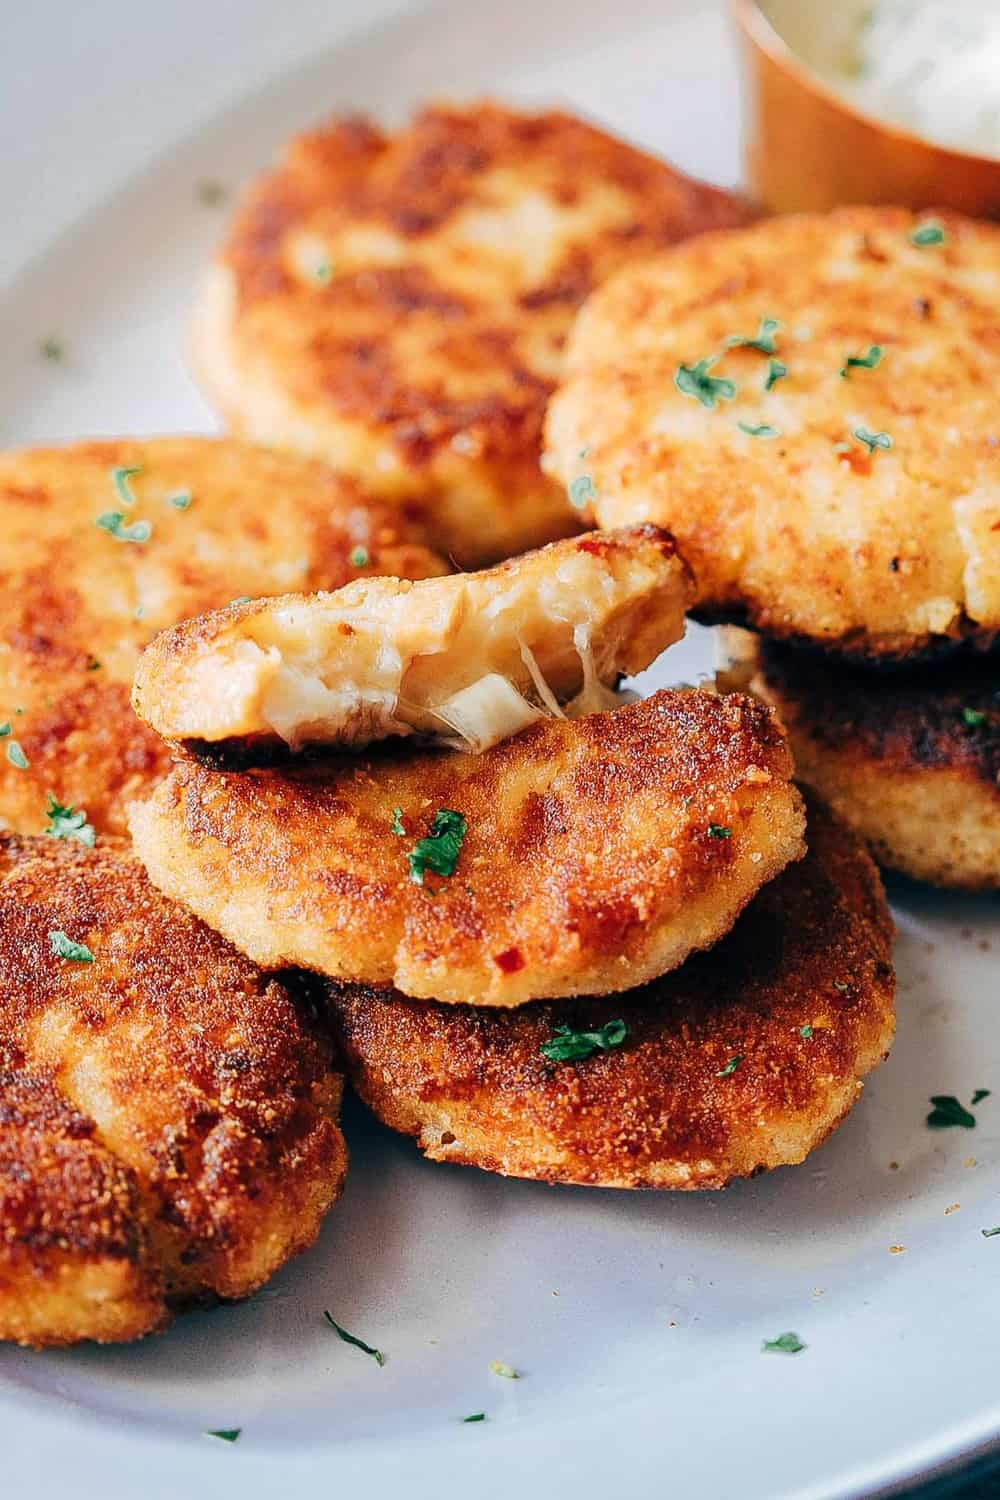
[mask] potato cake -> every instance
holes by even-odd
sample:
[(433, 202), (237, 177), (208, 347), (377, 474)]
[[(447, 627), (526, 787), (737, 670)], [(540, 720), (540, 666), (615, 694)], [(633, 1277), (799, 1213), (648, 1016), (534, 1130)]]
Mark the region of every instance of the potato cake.
[(788, 728), (798, 772), (868, 844), (876, 858), (886, 867), (940, 886), (984, 890), (1000, 888), (1000, 662), (994, 655), (884, 674), (856, 670), (798, 650), (762, 642), (755, 686), (778, 707)]
[(671, 530), (698, 580), (701, 617), (750, 624), (776, 637), (801, 637), (839, 651), (888, 659), (935, 652), (965, 638), (988, 647), (1000, 625), (1000, 341), (1000, 227), (948, 215), (920, 217), (894, 208), (854, 208), (833, 213), (776, 218), (747, 229), (711, 235), (620, 274), (589, 301), (572, 336), (564, 384), (549, 409), (549, 462), (560, 478), (591, 495), (588, 510), (605, 528), (648, 520)]
[(663, 972), (724, 934), (757, 889), (802, 852), (803, 812), (784, 735), (768, 707), (750, 698), (679, 689), (609, 713), (541, 721), (479, 755), (387, 743), (365, 757), (343, 755), (274, 769), (220, 773), (192, 761), (180, 762), (149, 799), (130, 808), (132, 838), (152, 880), (268, 969), (297, 965), (337, 978), (392, 985), (416, 997), (504, 1006), (536, 998), (626, 990)]
[(236, 1298), (252, 1292), (292, 1255), (313, 1243), (324, 1213), (340, 1192), (348, 1158), (337, 1120), (342, 1081), (310, 1009), (280, 981), (268, 978), (195, 919), (154, 891), (122, 840), (104, 839), (94, 851), (68, 841), (0, 834), (0, 1338), (32, 1345), (128, 1340), (162, 1327), (177, 1307), (205, 1297)]
[(815, 804), (808, 810), (808, 855), (763, 889), (722, 943), (634, 994), (529, 1005), (505, 1014), (470, 1006), (444, 1006), (361, 985), (329, 985), (330, 1002), (350, 1078), (364, 1099), (387, 1125), (417, 1138), (427, 1156), (520, 1177), (619, 1188), (719, 1189), (735, 1178), (801, 1161), (840, 1123), (862, 1091), (861, 1079), (887, 1054), (894, 1031), (893, 929), (876, 869), (855, 838)]
[(279, 163), (252, 187), (205, 282), (195, 321), (194, 359), (203, 384), (235, 431), (266, 442), (306, 450), (379, 485), (402, 501), (415, 497), (434, 511), (433, 542), (466, 567), (483, 566), (579, 529), (564, 491), (539, 470), (545, 405), (561, 369), (563, 345), (576, 310), (594, 286), (619, 267), (698, 231), (748, 220), (747, 206), (579, 120), (561, 113), (525, 114), (483, 102), (428, 107), (394, 135), (359, 117), (337, 119), (290, 142)]
[(397, 579), (359, 580), (333, 593), (297, 594), (239, 604), (180, 625), (158, 636), (141, 657), (132, 696), (133, 708), (163, 737), (188, 743), (195, 754), (210, 747), (218, 754), (238, 750), (243, 765), (269, 756), (277, 742), (295, 749), (310, 743), (360, 746), (385, 737), (419, 734), (423, 740), (479, 752), (549, 715), (577, 717), (617, 702), (611, 690), (621, 675), (639, 672), (682, 636), (694, 584), (670, 537), (652, 526), (562, 540), (486, 571), (412, 583)]
[(148, 787), (169, 765), (168, 749), (132, 714), (128, 692), (141, 648), (161, 628), (243, 596), (340, 585), (356, 577), (389, 571), (417, 578), (444, 571), (444, 564), (422, 544), (419, 520), (374, 503), (354, 481), (338, 479), (320, 464), (226, 440), (162, 437), (146, 441), (122, 440), (0, 454), (0, 825), (31, 834), (45, 829), (49, 792), (60, 804), (81, 806), (97, 831), (124, 832), (124, 801)]

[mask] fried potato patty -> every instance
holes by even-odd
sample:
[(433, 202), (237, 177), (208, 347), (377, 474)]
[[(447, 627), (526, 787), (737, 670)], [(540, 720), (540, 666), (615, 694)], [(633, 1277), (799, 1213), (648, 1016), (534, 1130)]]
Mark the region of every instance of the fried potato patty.
[(946, 215), (931, 222), (897, 209), (856, 208), (825, 215), (779, 217), (744, 230), (713, 235), (622, 273), (592, 298), (573, 332), (564, 385), (549, 409), (548, 438), (550, 465), (568, 483), (587, 475), (594, 515), (605, 528), (647, 520), (671, 529), (698, 579), (702, 616), (743, 620), (778, 637), (803, 637), (839, 650), (886, 658), (929, 652), (967, 636), (987, 646), (1000, 626), (1000, 346), (996, 333), (1000, 288), (1000, 227)]
[(611, 713), (540, 722), (480, 755), (383, 747), (378, 755), (224, 775), (191, 762), (181, 763), (145, 803), (132, 804), (129, 822), (138, 851), (155, 885), (190, 908), (266, 968), (299, 965), (335, 977), (389, 985), (419, 997), (502, 1006), (548, 996), (626, 990), (676, 965), (722, 936), (757, 889), (802, 852), (803, 815), (785, 739), (768, 708), (752, 699), (689, 690), (666, 692)]
[(422, 544), (419, 521), (373, 502), (354, 481), (338, 479), (320, 464), (231, 441), (179, 438), (101, 442), (0, 455), (0, 728), (11, 726), (0, 742), (0, 824), (28, 834), (44, 830), (48, 792), (64, 804), (82, 806), (97, 831), (124, 832), (124, 804), (167, 770), (170, 754), (158, 738), (137, 721), (129, 705), (129, 689), (141, 649), (157, 631), (191, 615), (224, 605), (235, 597), (339, 585), (376, 571), (420, 578), (444, 571), (443, 563)]
[(72, 843), (0, 834), (0, 1338), (35, 1345), (128, 1340), (164, 1326), (176, 1306), (209, 1295), (238, 1298), (258, 1288), (289, 1256), (312, 1244), (325, 1211), (339, 1194), (346, 1169), (346, 1148), (336, 1122), (343, 1078), (333, 1069), (330, 1048), (302, 1003), (277, 979), (268, 979), (203, 925), (154, 891), (121, 840), (107, 840), (91, 851)]
[(1000, 661), (995, 656), (950, 662), (901, 672), (875, 674), (826, 662), (813, 654), (767, 643), (761, 645), (756, 686), (780, 711), (789, 731), (799, 776), (817, 790), (868, 845), (882, 865), (940, 886), (983, 890), (1000, 888)]
[(132, 695), (134, 711), (168, 739), (211, 743), (222, 751), (236, 742), (244, 765), (278, 741), (295, 748), (308, 743), (361, 746), (386, 737), (412, 735), (477, 753), (549, 715), (574, 717), (607, 706), (620, 675), (640, 672), (682, 635), (694, 584), (670, 537), (654, 527), (563, 540), (487, 571), (413, 583), (396, 579), (359, 580), (333, 593), (287, 595), (238, 605), (185, 623), (157, 637), (140, 660)]
[[(329, 985), (330, 1003), (351, 1079), (363, 1098), (388, 1126), (417, 1138), (422, 1151), (435, 1160), (458, 1162), (513, 1176), (605, 1187), (694, 1189), (723, 1187), (734, 1178), (801, 1161), (840, 1123), (862, 1091), (861, 1079), (887, 1055), (894, 1029), (893, 929), (877, 872), (852, 835), (815, 804), (809, 810), (807, 856), (762, 890), (727, 938), (674, 973), (624, 997), (591, 998), (533, 1005), (502, 1014), (471, 1006), (444, 1006), (361, 985)], [(625, 1023), (624, 1042), (579, 1061), (549, 1061), (541, 1050), (561, 1032), (598, 1032), (612, 1020)]]
[(205, 283), (195, 323), (194, 358), (202, 382), (236, 432), (308, 451), (362, 476), (372, 475), (401, 500), (415, 496), (434, 510), (434, 543), (469, 567), (483, 565), (573, 532), (578, 524), (561, 488), (542, 474), (539, 465), (544, 408), (561, 368), (563, 347), (574, 313), (592, 288), (620, 266), (705, 228), (747, 221), (746, 206), (572, 117), (558, 113), (524, 115), (490, 103), (427, 108), (394, 136), (362, 118), (338, 119), (291, 142), (278, 166), (253, 186)]

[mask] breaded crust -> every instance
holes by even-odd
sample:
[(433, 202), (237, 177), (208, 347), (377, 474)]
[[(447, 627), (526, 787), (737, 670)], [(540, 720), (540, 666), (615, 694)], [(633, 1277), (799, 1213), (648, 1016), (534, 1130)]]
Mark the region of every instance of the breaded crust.
[[(543, 997), (630, 989), (719, 939), (760, 886), (802, 853), (803, 814), (784, 737), (767, 707), (751, 699), (689, 690), (659, 693), (642, 703), (578, 720), (545, 720), (480, 755), (401, 748), (287, 768), (223, 774), (183, 761), (147, 801), (131, 807), (130, 824), (137, 850), (155, 884), (190, 908), (266, 968), (299, 965), (338, 978), (393, 985), (416, 997), (504, 1006)], [(450, 877), (426, 872), (416, 885), (409, 857), (444, 808), (465, 818), (467, 830)]]
[(882, 865), (940, 886), (985, 890), (1000, 888), (1000, 661), (994, 656), (888, 674), (851, 670), (809, 653), (762, 643), (755, 686), (778, 708), (789, 730), (798, 772), (868, 844)]
[[(1000, 624), (1000, 352), (996, 311), (1000, 298), (1000, 227), (944, 214), (931, 223), (902, 210), (857, 207), (831, 214), (779, 217), (740, 231), (712, 235), (621, 274), (591, 299), (573, 333), (564, 384), (549, 409), (548, 444), (552, 469), (568, 484), (585, 472), (597, 496), (590, 509), (605, 528), (646, 520), (670, 528), (699, 580), (701, 616), (744, 621), (779, 638), (802, 637), (846, 653), (891, 658), (933, 651), (964, 638), (989, 646)], [(911, 236), (938, 225), (943, 242), (917, 246)], [(726, 347), (737, 336), (762, 347)]]
[(562, 540), (486, 571), (414, 582), (392, 578), (363, 579), (332, 593), (296, 594), (240, 604), (184, 623), (158, 636), (141, 657), (132, 693), (133, 708), (162, 736), (221, 753), (237, 748), (243, 765), (272, 756), (275, 743), (362, 746), (382, 738), (413, 735), (461, 749), (483, 750), (564, 706), (570, 717), (602, 707), (621, 676), (642, 671), (684, 634), (686, 610), (693, 596), (693, 581), (670, 536), (651, 526)]
[[(331, 1008), (352, 1081), (367, 1103), (390, 1127), (416, 1137), (427, 1156), (521, 1177), (605, 1187), (693, 1189), (722, 1187), (735, 1178), (803, 1160), (840, 1122), (861, 1094), (861, 1079), (887, 1055), (894, 1029), (893, 929), (877, 872), (852, 835), (815, 804), (809, 810), (807, 856), (763, 889), (727, 938), (677, 971), (628, 996), (533, 1005), (502, 1014), (470, 1006), (446, 1007), (359, 985), (329, 986)], [(550, 1062), (540, 1051), (560, 1026), (591, 1032), (618, 1018), (628, 1026), (623, 1045), (575, 1062)]]
[[(243, 1297), (258, 1287), (290, 1256), (312, 1244), (325, 1211), (339, 1194), (346, 1169), (346, 1147), (336, 1122), (343, 1079), (333, 1068), (329, 1044), (306, 1006), (281, 981), (267, 978), (199, 922), (155, 892), (120, 840), (102, 841), (95, 851), (48, 839), (0, 835), (0, 1338), (38, 1346), (131, 1339), (166, 1325), (174, 1307), (208, 1296)], [(88, 946), (94, 962), (78, 962), (53, 954), (52, 931)]]
[(393, 136), (360, 117), (337, 119), (290, 142), (278, 166), (260, 179), (247, 195), (200, 298), (193, 351), (199, 377), (235, 431), (266, 441), (306, 450), (362, 476), (372, 473), (399, 499), (417, 497), (434, 508), (434, 542), (465, 566), (481, 566), (573, 532), (578, 523), (562, 489), (539, 471), (542, 423), (573, 315), (593, 287), (622, 265), (705, 228), (747, 221), (746, 206), (572, 117), (558, 113), (524, 115), (491, 103), (431, 106)]
[[(44, 830), (47, 792), (63, 803), (84, 807), (97, 831), (124, 832), (124, 802), (150, 786), (168, 767), (167, 747), (131, 713), (129, 690), (140, 650), (159, 629), (239, 597), (339, 585), (380, 570), (420, 578), (445, 570), (442, 562), (422, 544), (420, 521), (372, 501), (355, 481), (336, 478), (320, 464), (228, 440), (163, 438), (145, 441), (121, 440), (0, 454), (0, 722), (12, 728), (0, 744), (0, 824), (28, 834)], [(153, 528), (147, 542), (121, 541), (94, 522), (119, 514), (125, 530), (143, 522)], [(138, 471), (121, 481), (136, 498), (124, 502), (112, 474), (121, 468)], [(3, 753), (14, 738), (29, 763), (24, 770)]]

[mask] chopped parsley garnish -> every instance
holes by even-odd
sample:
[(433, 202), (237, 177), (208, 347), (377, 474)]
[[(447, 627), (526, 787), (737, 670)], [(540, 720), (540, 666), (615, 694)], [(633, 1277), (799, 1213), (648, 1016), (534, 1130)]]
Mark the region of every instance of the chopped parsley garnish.
[(724, 1068), (718, 1071), (715, 1076), (720, 1078), (729, 1076), (735, 1072), (742, 1061), (742, 1055), (734, 1055), (727, 1063)]
[(239, 605), (251, 602), (251, 596), (239, 596), (229, 601), (233, 605)]
[(859, 368), (868, 369), (874, 369), (880, 364), (884, 352), (882, 346), (871, 345), (866, 355), (848, 356), (845, 361), (840, 371), (841, 378), (847, 378), (851, 369)]
[(44, 832), (51, 837), (59, 839), (73, 839), (88, 847), (94, 847), (96, 835), (94, 827), (88, 823), (86, 812), (82, 809), (61, 805), (52, 794), (48, 792), (46, 814), (47, 822)]
[(235, 1443), (240, 1437), (242, 1430), (241, 1428), (228, 1429), (210, 1430), (205, 1435), (209, 1437), (217, 1439), (227, 1443)]
[(463, 1423), (476, 1423), (486, 1421), (486, 1414), (483, 1412), (478, 1412), (466, 1416), (462, 1419)]
[(790, 1354), (797, 1354), (807, 1347), (795, 1332), (790, 1331), (782, 1334), (775, 1339), (762, 1341), (762, 1352), (778, 1352)]
[(498, 1361), (492, 1361), (489, 1367), (491, 1372), (500, 1377), (507, 1379), (520, 1379), (518, 1371), (508, 1364)]
[(982, 726), (986, 721), (987, 716), (985, 712), (968, 707), (963, 707), (961, 711), (962, 717), (965, 725), (971, 728), (977, 728)]
[(708, 838), (724, 840), (731, 838), (732, 832), (731, 827), (713, 823), (709, 823), (707, 829)]
[(335, 1321), (329, 1311), (324, 1310), (323, 1317), (334, 1329), (341, 1340), (359, 1349), (374, 1359), (381, 1368), (385, 1363), (385, 1356), (381, 1351), (369, 1345), (365, 1342), (349, 1333)]
[(570, 483), (568, 492), (570, 503), (576, 508), (582, 510), (588, 505), (596, 501), (596, 491), (591, 475), (585, 474), (577, 477)]
[(325, 259), (316, 263), (312, 269), (313, 278), (318, 285), (325, 286), (331, 281), (333, 274), (333, 266), (331, 262)]
[(111, 475), (114, 486), (120, 500), (126, 506), (132, 506), (137, 498), (131, 488), (130, 481), (132, 477), (139, 475), (142, 471), (141, 466), (121, 466), (112, 469)]
[(985, 1228), (981, 1230), (982, 1236), (988, 1238), (1000, 1235), (1000, 1226), (987, 1229)]
[(838, 980), (833, 981), (834, 988), (842, 992), (846, 992), (850, 987), (849, 982)]
[(169, 504), (175, 509), (182, 511), (189, 509), (193, 501), (193, 497), (190, 491), (186, 490), (182, 490), (174, 493), (167, 497)]
[(732, 336), (725, 341), (727, 347), (746, 347), (767, 355), (773, 355), (776, 351), (774, 335), (781, 326), (778, 320), (762, 316), (757, 334), (751, 338), (738, 335)]
[(352, 566), (358, 568), (363, 568), (367, 566), (370, 560), (369, 552), (364, 546), (358, 545), (353, 548), (349, 555), (349, 561)]
[(91, 658), (87, 665), (86, 670), (89, 672), (96, 671), (101, 669), (102, 664), (97, 658)]
[(622, 1019), (610, 1020), (596, 1031), (575, 1031), (564, 1023), (555, 1026), (555, 1036), (540, 1046), (540, 1053), (550, 1061), (559, 1062), (584, 1060), (599, 1051), (607, 1051), (622, 1044), (628, 1035), (628, 1028)]
[(811, 1039), (813, 1035), (813, 1028), (811, 1024), (806, 1024), (799, 1028), (799, 1034), (802, 1039)]
[(216, 206), (225, 200), (226, 190), (223, 184), (214, 180), (205, 180), (198, 183), (196, 189), (196, 196), (199, 202), (206, 206)]
[(90, 963), (95, 961), (95, 956), (87, 945), (73, 941), (65, 932), (58, 930), (53, 930), (48, 933), (51, 951), (54, 956), (70, 961)]
[[(955, 1096), (932, 1096), (930, 1102), (934, 1107), (925, 1119), (929, 1128), (940, 1129), (954, 1127), (970, 1129), (976, 1126), (976, 1120), (969, 1110), (965, 1108)], [(973, 1098), (973, 1105), (989, 1095), (989, 1091), (978, 1090)]]
[(869, 453), (873, 454), (876, 449), (890, 450), (894, 442), (887, 432), (873, 432), (861, 426), (853, 431), (853, 436), (868, 449)]
[(401, 808), (397, 807), (393, 809), (393, 817), (391, 825), (391, 832), (398, 836), (406, 836), (406, 830), (402, 822), (402, 812)]
[(939, 245), (945, 242), (946, 236), (943, 226), (935, 221), (926, 221), (915, 228), (910, 235), (910, 243), (919, 248)]
[(43, 340), (40, 345), (40, 352), (46, 360), (57, 363), (62, 361), (65, 355), (65, 345), (58, 339), (50, 337)]
[(97, 527), (107, 532), (117, 541), (140, 543), (148, 541), (152, 533), (152, 526), (148, 521), (140, 520), (129, 526), (123, 525), (125, 518), (123, 512), (106, 512), (95, 518)]
[(427, 870), (444, 877), (449, 877), (454, 873), (467, 829), (467, 823), (463, 814), (448, 809), (440, 809), (435, 815), (428, 835), (418, 841), (408, 856), (411, 881), (418, 885), (424, 885), (424, 875)]
[(709, 356), (690, 366), (681, 364), (675, 374), (675, 385), (681, 393), (698, 401), (707, 408), (715, 408), (720, 400), (733, 400), (738, 392), (735, 383), (727, 378), (710, 376), (709, 371), (716, 362), (719, 356)]
[(771, 425), (763, 423), (756, 426), (740, 421), (737, 426), (749, 436), (755, 438), (775, 438), (781, 435), (779, 430)]
[[(8, 762), (19, 770), (27, 770), (29, 766), (29, 761), (23, 749), (18, 741), (13, 739), (8, 739), (5, 749)], [(7, 731), (9, 735), (9, 725)]]
[(12, 731), (12, 727), (10, 721), (4, 721), (0, 726), (0, 739), (10, 735)]
[(764, 385), (765, 392), (769, 392), (779, 381), (787, 376), (788, 368), (782, 361), (772, 358), (769, 362), (768, 370)]

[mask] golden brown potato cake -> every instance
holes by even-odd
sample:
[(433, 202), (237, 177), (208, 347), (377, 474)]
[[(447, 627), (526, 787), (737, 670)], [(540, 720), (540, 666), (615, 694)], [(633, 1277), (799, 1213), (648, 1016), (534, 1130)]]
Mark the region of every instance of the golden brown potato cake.
[(855, 208), (824, 215), (777, 218), (744, 230), (713, 235), (622, 273), (589, 302), (573, 334), (564, 385), (549, 409), (548, 440), (551, 465), (564, 481), (588, 480), (592, 513), (605, 528), (647, 520), (671, 529), (698, 579), (702, 616), (743, 620), (778, 637), (804, 637), (838, 650), (886, 658), (933, 651), (965, 637), (988, 646), (1000, 624), (1000, 346), (996, 333), (1000, 288), (1000, 227), (946, 215), (932, 221), (892, 208)]
[(491, 103), (432, 106), (393, 136), (363, 118), (337, 119), (290, 142), (280, 163), (253, 186), (205, 283), (195, 322), (194, 357), (201, 380), (234, 429), (251, 437), (308, 451), (364, 477), (372, 474), (400, 500), (416, 497), (434, 510), (434, 542), (466, 566), (481, 566), (573, 532), (578, 523), (562, 489), (539, 471), (542, 422), (574, 313), (593, 287), (620, 266), (703, 229), (748, 220), (746, 205), (561, 112), (527, 116)]
[(419, 520), (373, 502), (354, 481), (337, 478), (319, 464), (234, 442), (197, 438), (89, 442), (65, 448), (0, 454), (0, 728), (11, 726), (0, 742), (0, 825), (31, 834), (46, 826), (47, 794), (83, 808), (97, 831), (124, 832), (124, 804), (167, 770), (170, 755), (160, 740), (134, 718), (128, 694), (140, 650), (159, 629), (242, 596), (339, 585), (377, 571), (422, 578), (445, 570), (441, 561), (421, 544)]
[(245, 1297), (316, 1237), (323, 1215), (340, 1192), (348, 1158), (337, 1120), (343, 1077), (333, 1069), (330, 1048), (305, 1005), (276, 979), (268, 979), (207, 928), (154, 891), (121, 840), (104, 840), (92, 851), (70, 843), (0, 834), (0, 1338), (36, 1346), (131, 1339), (164, 1326), (176, 1307), (197, 1299)]
[(238, 749), (243, 765), (268, 756), (276, 744), (364, 745), (383, 738), (417, 734), (427, 741), (479, 752), (547, 716), (576, 717), (617, 703), (611, 690), (621, 675), (640, 672), (682, 635), (694, 584), (670, 537), (655, 527), (642, 527), (560, 541), (489, 570), (413, 583), (396, 579), (359, 580), (333, 593), (287, 595), (237, 605), (184, 623), (158, 636), (140, 659), (132, 696), (133, 707), (160, 735), (220, 754)]
[[(605, 1187), (695, 1189), (723, 1187), (734, 1178), (801, 1161), (840, 1123), (862, 1091), (861, 1079), (887, 1055), (894, 1029), (893, 929), (876, 869), (854, 838), (820, 806), (809, 807), (807, 856), (763, 889), (725, 940), (671, 974), (623, 997), (591, 998), (525, 1006), (514, 1013), (410, 1000), (392, 991), (351, 984), (329, 986), (332, 1011), (351, 1079), (364, 1099), (387, 1125), (416, 1137), (427, 1156), (520, 1177)], [(552, 1061), (541, 1050), (567, 1032), (601, 1036), (606, 1046), (579, 1060)]]
[(810, 653), (763, 643), (755, 686), (779, 709), (789, 730), (798, 772), (868, 844), (882, 865), (940, 886), (983, 890), (1000, 888), (1000, 662), (994, 657), (953, 660), (949, 663), (890, 673), (852, 669)]
[(181, 763), (145, 803), (132, 804), (130, 823), (136, 847), (154, 883), (190, 908), (266, 968), (300, 965), (336, 978), (395, 985), (407, 994), (448, 1001), (512, 1006), (534, 998), (630, 989), (721, 937), (759, 887), (802, 852), (803, 815), (784, 735), (763, 703), (690, 690), (657, 694), (646, 702), (575, 720), (545, 720), (480, 755), (386, 746), (365, 758), (349, 756), (276, 770), (221, 774), (192, 762)]

